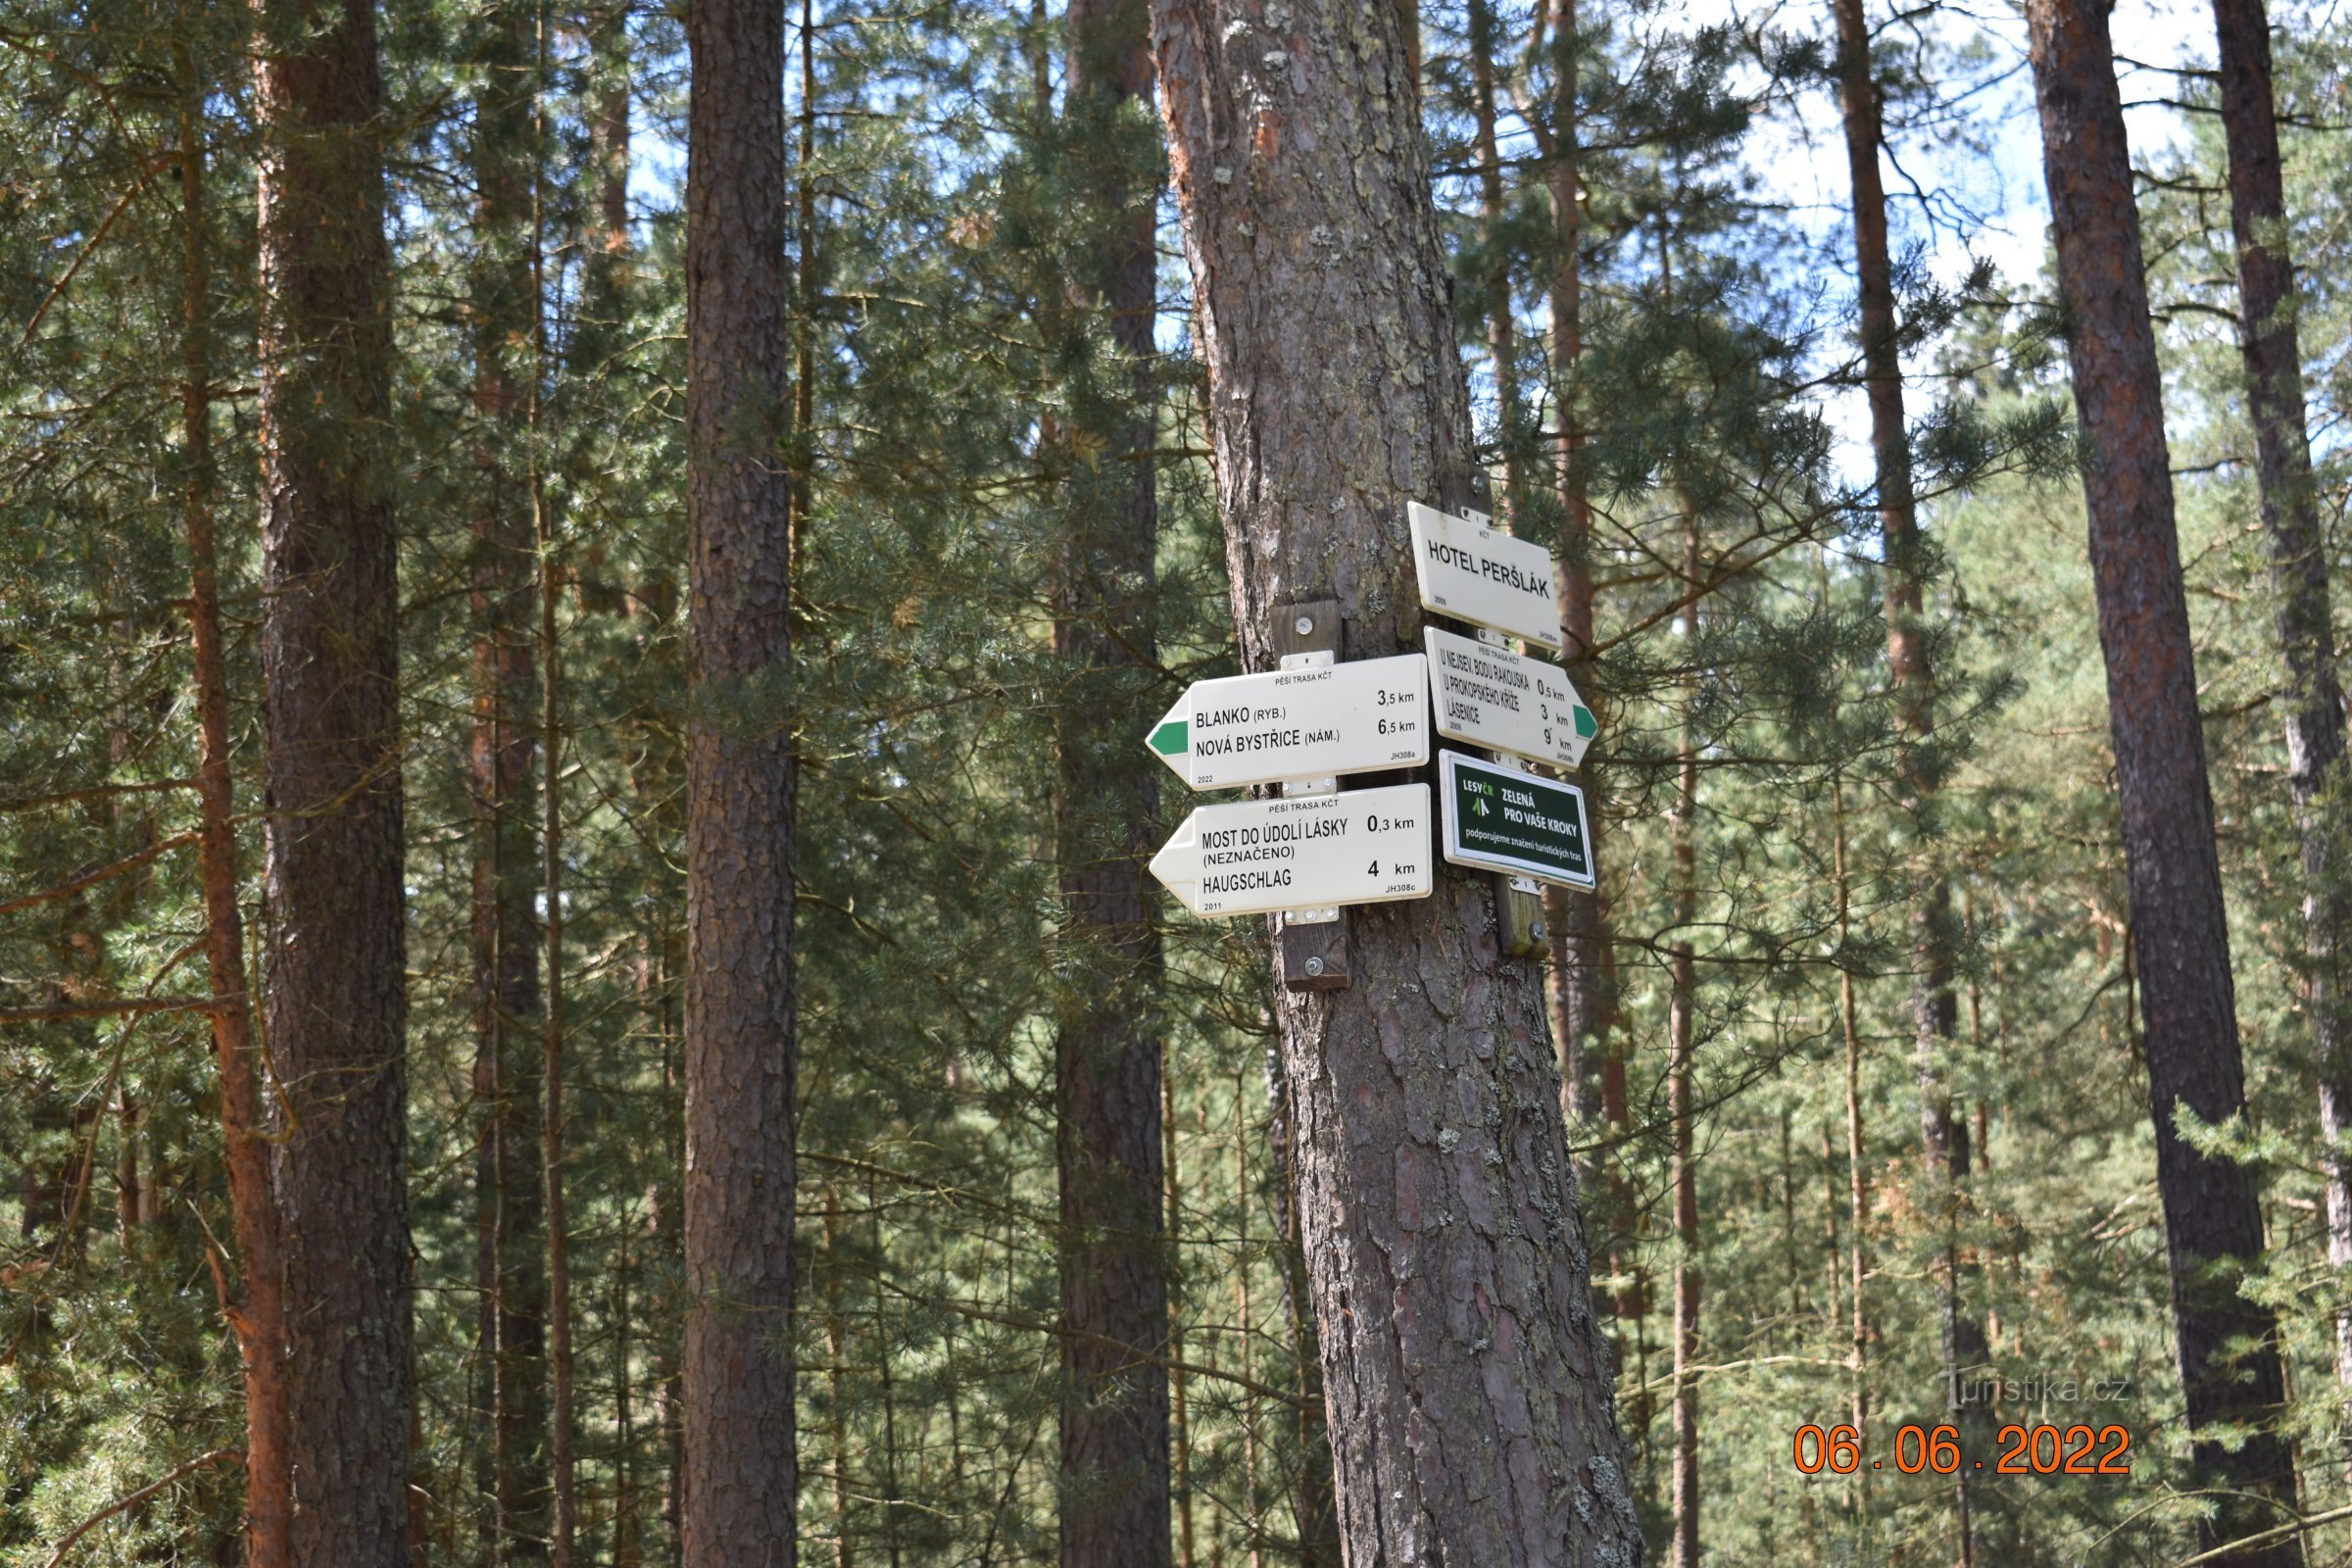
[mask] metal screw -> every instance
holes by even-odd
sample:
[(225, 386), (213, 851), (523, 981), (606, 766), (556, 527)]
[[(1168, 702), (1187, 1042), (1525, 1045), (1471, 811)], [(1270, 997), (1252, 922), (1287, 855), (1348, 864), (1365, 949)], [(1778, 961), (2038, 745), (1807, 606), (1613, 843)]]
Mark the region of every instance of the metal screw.
[(1297, 634), (1303, 636), (1310, 634), (1314, 628), (1314, 620), (1311, 615), (1301, 614), (1296, 618), (1295, 627)]
[(1538, 941), (1544, 941), (1546, 936), (1546, 923), (1540, 919), (1531, 923), (1531, 936)]
[(1308, 956), (1304, 964), (1305, 973), (1310, 977), (1320, 976), (1324, 969), (1323, 959), (1319, 956)]

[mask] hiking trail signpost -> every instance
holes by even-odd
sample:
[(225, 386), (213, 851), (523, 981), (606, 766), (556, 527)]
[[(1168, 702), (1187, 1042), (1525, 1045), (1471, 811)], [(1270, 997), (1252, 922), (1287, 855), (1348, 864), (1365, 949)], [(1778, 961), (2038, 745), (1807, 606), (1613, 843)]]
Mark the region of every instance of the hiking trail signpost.
[[(1475, 639), (1438, 625), (1424, 627), (1424, 652), (1347, 662), (1341, 658), (1342, 607), (1331, 599), (1278, 605), (1271, 639), (1279, 669), (1196, 682), (1147, 733), (1144, 744), (1194, 790), (1277, 785), (1279, 797), (1198, 806), (1149, 863), (1152, 873), (1196, 916), (1281, 915), (1277, 951), (1284, 987), (1301, 992), (1348, 985), (1347, 906), (1431, 897), (1438, 858), (1496, 872), (1500, 946), (1513, 956), (1537, 956), (1544, 945), (1537, 879), (1589, 890), (1595, 885), (1583, 791), (1525, 771), (1513, 758), (1574, 770), (1596, 731), (1595, 718), (1558, 665), (1504, 645), (1513, 636), (1555, 654), (1564, 646), (1549, 550), (1494, 529), (1483, 515), (1457, 516), (1411, 502), (1408, 520), (1421, 607), (1480, 629)], [(1434, 735), (1493, 751), (1494, 761), (1440, 750), (1438, 791), (1421, 781), (1342, 792), (1341, 777), (1426, 766)]]
[(1328, 662), (1194, 683), (1147, 737), (1147, 747), (1195, 789), (1234, 787), (1417, 765), (1429, 760), (1431, 732), (1425, 657), (1416, 654), (1343, 663)]
[(1482, 523), (1410, 502), (1408, 518), (1420, 602), (1454, 618), (1533, 642), (1556, 653), (1564, 647), (1550, 552), (1544, 546), (1519, 540)]
[(1149, 863), (1153, 873), (1194, 914), (1234, 915), (1430, 897), (1434, 887), (1429, 785), (1410, 785), (1199, 807)]
[(1562, 670), (1549, 662), (1432, 627), (1423, 631), (1430, 672), (1435, 688), (1436, 726), (1441, 736), (1568, 769), (1578, 767), (1597, 725)]

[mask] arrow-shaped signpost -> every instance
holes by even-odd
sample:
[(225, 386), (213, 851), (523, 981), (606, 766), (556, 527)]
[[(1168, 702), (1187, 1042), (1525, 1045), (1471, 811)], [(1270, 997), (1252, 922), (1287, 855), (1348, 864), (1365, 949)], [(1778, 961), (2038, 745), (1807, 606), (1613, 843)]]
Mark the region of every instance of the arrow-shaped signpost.
[(1436, 725), (1439, 735), (1568, 769), (1578, 768), (1597, 724), (1564, 672), (1549, 662), (1428, 626), (1424, 634), (1436, 695)]
[(1419, 765), (1429, 760), (1431, 737), (1425, 657), (1417, 654), (1344, 663), (1328, 663), (1196, 682), (1147, 736), (1148, 748), (1195, 789), (1235, 787)]
[[(1596, 730), (1596, 721), (1563, 671), (1547, 662), (1501, 646), (1501, 638), (1514, 635), (1556, 655), (1564, 646), (1549, 551), (1496, 530), (1482, 516), (1460, 517), (1413, 503), (1407, 514), (1421, 606), (1484, 629), (1477, 640), (1433, 625), (1424, 632), (1435, 691), (1433, 721), (1443, 737), (1485, 748), (1497, 760), (1493, 765), (1454, 752), (1442, 753), (1441, 828), (1446, 860), (1494, 869), (1503, 951), (1531, 957), (1544, 949), (1541, 907), (1533, 895), (1535, 877), (1589, 888), (1592, 884), (1581, 791), (1519, 773), (1514, 757), (1575, 770)], [(1547, 822), (1567, 819), (1562, 800), (1574, 798), (1578, 864), (1550, 863), (1540, 853), (1497, 853), (1497, 825), (1468, 818), (1493, 812), (1501, 775), (1513, 778), (1511, 810), (1525, 814), (1518, 797), (1540, 789)], [(1523, 823), (1514, 819), (1508, 841), (1519, 851)]]
[(1429, 897), (1434, 887), (1429, 785), (1415, 784), (1366, 790), (1198, 807), (1149, 864), (1153, 874), (1196, 915), (1229, 916)]

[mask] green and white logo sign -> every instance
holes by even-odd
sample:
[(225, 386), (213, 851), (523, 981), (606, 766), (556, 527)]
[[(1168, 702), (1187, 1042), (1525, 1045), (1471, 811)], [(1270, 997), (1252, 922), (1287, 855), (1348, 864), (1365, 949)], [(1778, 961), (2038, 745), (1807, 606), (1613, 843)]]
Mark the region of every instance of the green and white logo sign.
[(1451, 863), (1520, 875), (1589, 890), (1595, 885), (1585, 798), (1578, 786), (1538, 777), (1506, 765), (1484, 761), (1453, 751), (1440, 752), (1442, 855)]

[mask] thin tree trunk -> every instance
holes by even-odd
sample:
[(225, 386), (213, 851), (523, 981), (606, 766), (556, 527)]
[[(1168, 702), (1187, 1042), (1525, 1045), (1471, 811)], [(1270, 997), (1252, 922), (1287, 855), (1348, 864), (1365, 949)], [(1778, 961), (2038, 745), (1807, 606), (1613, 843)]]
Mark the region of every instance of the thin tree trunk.
[[(1237, 1209), (1236, 1334), (1236, 1364), (1246, 1376), (1252, 1372), (1253, 1312), (1250, 1280), (1252, 1254), (1250, 1219), (1252, 1206), (1247, 1165), (1246, 1118), (1244, 1114), (1246, 1068), (1237, 1066), (1234, 1077), (1234, 1127), (1232, 1167)], [(1254, 1390), (1246, 1394), (1243, 1405), (1243, 1515), (1250, 1568), (1262, 1568), (1263, 1537), (1259, 1505), (1259, 1407)]]
[(599, 175), (598, 198), (600, 235), (594, 249), (612, 260), (624, 259), (632, 246), (627, 188), (630, 164), (632, 95), (628, 31), (629, 0), (618, 0), (594, 22), (594, 66), (598, 98), (594, 137)]
[[(1191, 1482), (1191, 1434), (1186, 1374), (1180, 1369), (1171, 1374), (1173, 1489), (1177, 1527), (1176, 1559), (1179, 1568), (1194, 1568), (1196, 1536)], [(1164, 1228), (1171, 1253), (1181, 1245), (1183, 1200), (1178, 1154), (1178, 1129), (1174, 1111), (1172, 1085), (1163, 1073), (1160, 1080), (1162, 1159), (1166, 1210)], [(1188, 1359), (1181, 1323), (1172, 1311), (1168, 1337), (1169, 1358), (1181, 1364)]]
[[(1554, 479), (1562, 514), (1555, 568), (1567, 673), (1589, 704), (1598, 691), (1594, 651), (1593, 516), (1582, 461), (1584, 438), (1576, 377), (1582, 354), (1582, 154), (1579, 104), (1581, 32), (1576, 0), (1548, 0), (1556, 93), (1547, 146), (1553, 227), (1553, 270), (1549, 286), (1555, 436)], [(1610, 999), (1607, 970), (1611, 933), (1607, 908), (1601, 893), (1547, 885), (1544, 895), (1549, 955), (1547, 1003), (1563, 1089), (1563, 1109), (1572, 1126), (1592, 1115), (1594, 1058), (1609, 1055)], [(1587, 768), (1587, 782), (1597, 808), (1598, 782)], [(1599, 812), (1593, 810), (1594, 854), (1598, 855)]]
[(390, 1568), (409, 1559), (412, 1362), (406, 1177), (403, 828), (397, 681), (397, 545), (388, 452), (390, 339), (376, 34), (369, 0), (281, 0), (264, 7), (255, 98), (263, 136), (260, 182), (262, 446), (265, 512), (263, 664), (266, 684), (268, 846), (265, 1024), (286, 1120), (274, 1170), (285, 1284), (283, 1310), (293, 1568)]
[[(818, 280), (816, 235), (816, 187), (814, 165), (816, 117), (813, 52), (813, 0), (802, 0), (799, 24), (800, 84), (796, 245), (795, 428), (805, 433), (812, 429), (814, 415), (816, 288)], [(805, 441), (795, 448), (793, 516), (796, 529), (806, 526), (812, 505), (812, 450)]]
[[(533, 360), (528, 438), (532, 530), (539, 557), (539, 662), (542, 678), (540, 748), (544, 762), (541, 838), (546, 969), (541, 1070), (544, 1115), (541, 1137), (547, 1255), (551, 1477), (554, 1510), (553, 1568), (573, 1568), (576, 1526), (573, 1354), (571, 1335), (569, 1240), (564, 1194), (564, 1013), (561, 677), (558, 614), (563, 575), (557, 562), (556, 517), (549, 507), (539, 459), (543, 443), (541, 391), (546, 356), (543, 205), (544, 167), (535, 156), (531, 220)], [(540, 19), (534, 79), (535, 120), (545, 116), (539, 92), (546, 71), (545, 18)]]
[[(1699, 778), (1695, 684), (1686, 695), (1671, 837), (1676, 891), (1666, 1068), (1670, 1126), (1670, 1182), (1677, 1244), (1673, 1279), (1673, 1452), (1671, 1491), (1674, 1568), (1699, 1568), (1701, 1496), (1698, 1366), (1702, 1275), (1695, 1257), (1699, 1242), (1693, 1136), (1692, 1067), (1695, 999), (1695, 951), (1688, 932), (1696, 916), (1696, 797)], [(1691, 669), (1696, 669), (1702, 534), (1699, 514), (1685, 498), (1684, 616)]]
[(1494, 60), (1497, 50), (1496, 24), (1491, 0), (1470, 0), (1468, 10), (1469, 53), (1476, 119), (1475, 149), (1478, 160), (1482, 214), (1491, 258), (1485, 282), (1489, 298), (1488, 330), (1502, 439), (1501, 453), (1504, 468), (1504, 515), (1516, 519), (1524, 495), (1524, 480), (1516, 433), (1520, 395), (1512, 284), (1507, 253), (1499, 242), (1505, 209), (1504, 186), (1498, 142)]
[[(1838, 33), (1838, 73), (1850, 180), (1866, 398), (1870, 412), (1881, 528), (1887, 574), (1886, 596), (1889, 661), (1906, 743), (1898, 760), (1905, 805), (1914, 814), (1924, 808), (1936, 784), (1919, 765), (1919, 748), (1934, 734), (1934, 673), (1922, 615), (1924, 595), (1886, 206), (1879, 161), (1884, 135), (1882, 95), (1873, 71), (1870, 31), (1862, 0), (1831, 0)], [(1936, 1284), (1947, 1416), (1981, 1428), (1985, 1407), (1959, 1400), (1959, 1379), (1987, 1355), (1981, 1320), (1967, 1310), (1968, 1280), (1956, 1235), (1971, 1164), (1968, 1122), (1954, 1113), (1949, 1065), (1956, 1046), (1957, 1006), (1952, 985), (1949, 889), (1940, 869), (1933, 869), (1911, 912), (1913, 1016), (1927, 1182), (1940, 1235)], [(1967, 1471), (1954, 1477), (1961, 1568), (1974, 1568), (1974, 1544)], [(1982, 1447), (1991, 1433), (1974, 1431), (1968, 1446)]]
[(632, 1261), (626, 1225), (617, 1230), (617, 1257), (612, 1271), (613, 1295), (615, 1451), (614, 1455), (613, 1568), (642, 1568), (643, 1539), (635, 1451), (633, 1358), (634, 1345), (630, 1291)]
[[(1297, 1176), (1322, 1350), (1342, 1538), (1352, 1568), (1448, 1559), (1498, 1567), (1639, 1558), (1639, 1537), (1612, 1407), (1608, 1345), (1595, 1320), (1538, 975), (1497, 954), (1494, 878), (1437, 866), (1435, 898), (1351, 910), (1349, 989), (1276, 995), (1275, 1011), (1298, 1120)], [(1211, 440), (1244, 667), (1273, 668), (1274, 618), (1285, 600), (1338, 598), (1355, 657), (1410, 649), (1420, 633), (1402, 519), (1408, 499), (1460, 508), (1473, 492), (1469, 415), (1406, 49), (1395, 12), (1303, 0), (1278, 32), (1239, 0), (1154, 0), (1154, 43), (1209, 382)]]
[(882, 1484), (882, 1523), (888, 1568), (903, 1568), (900, 1532), (904, 1495), (901, 1479), (897, 1420), (897, 1400), (893, 1372), (896, 1350), (885, 1313), (884, 1274), (888, 1255), (882, 1225), (882, 1207), (872, 1176), (868, 1175), (867, 1207), (872, 1218), (874, 1270), (872, 1293), (874, 1328), (883, 1435), (879, 1471)]
[(824, 1329), (828, 1367), (827, 1432), (831, 1464), (830, 1496), (835, 1534), (834, 1568), (856, 1568), (850, 1522), (850, 1461), (847, 1425), (848, 1409), (845, 1371), (848, 1344), (840, 1298), (841, 1264), (835, 1218), (839, 1199), (835, 1190), (829, 1186), (822, 1193)]
[[(2347, 831), (2342, 796), (2345, 745), (2343, 699), (2336, 672), (2328, 564), (2311, 464), (2292, 260), (2288, 247), (2271, 66), (2270, 25), (2263, 0), (2215, 0), (2222, 110), (2229, 151), (2232, 223), (2241, 299), (2240, 342), (2257, 451), (2257, 474), (2278, 608), (2274, 622), (2284, 668), (2286, 737), (2304, 877), (2305, 994), (2312, 1023), (2323, 1135), (2328, 1256), (2338, 1275), (2352, 1265), (2352, 1010), (2347, 1009), (2341, 950), (2352, 915), (2342, 865)], [(2336, 1372), (2347, 1416), (2352, 1418), (2352, 1304), (2336, 1310)]]
[(183, 514), (190, 567), (189, 614), (199, 741), (199, 859), (206, 922), (205, 942), (213, 1007), (211, 1021), (240, 1290), (227, 1314), (238, 1341), (246, 1403), (246, 1561), (249, 1568), (289, 1568), (290, 1465), (283, 1357), (282, 1264), (270, 1160), (262, 1060), (254, 1039), (242, 938), (225, 671), (213, 514), (211, 265), (203, 112), (205, 91), (185, 42), (174, 44), (173, 64), (179, 89), (179, 141), (183, 240)]
[(685, 1033), (686, 1110), (682, 1530), (685, 1568), (793, 1568), (797, 1465), (792, 1344), (795, 1030), (792, 851), (795, 758), (781, 694), (791, 656), (790, 477), (775, 456), (788, 419), (782, 0), (698, 0), (686, 16), (692, 76), (687, 215), (689, 514), (688, 916)]
[[(2271, 1429), (2227, 1447), (2212, 1434), (2217, 1423), (2270, 1424), (2279, 1416), (2285, 1391), (2273, 1312), (2240, 1294), (2236, 1276), (2263, 1252), (2263, 1229), (2254, 1173), (2230, 1158), (2196, 1152), (2175, 1125), (2180, 1106), (2214, 1124), (2242, 1113), (2245, 1099), (2226, 920), (2164, 430), (2161, 390), (2107, 11), (2089, 0), (2028, 0), (2027, 12), (2076, 399), (2086, 443), (2085, 492), (2132, 907), (2131, 944), (2142, 1013), (2180, 1368), (2196, 1464), (2223, 1495), (2197, 1535), (2210, 1551), (2274, 1522), (2296, 1505), (2291, 1446)], [(2298, 1540), (2230, 1553), (2232, 1568), (2280, 1568), (2303, 1561)]]
[[(1870, 1326), (1866, 1286), (1869, 1265), (1867, 1228), (1870, 1195), (1860, 1086), (1861, 1042), (1855, 982), (1850, 968), (1839, 967), (1839, 1013), (1843, 1047), (1843, 1081), (1849, 1189), (1848, 1285), (1851, 1318), (1848, 1346), (1850, 1389), (1849, 1425), (1867, 1436), (1869, 1411), (1868, 1359)], [(1848, 942), (1851, 887), (1847, 865), (1846, 831), (1842, 777), (1833, 777), (1834, 866), (1837, 883), (1837, 924), (1840, 949)], [(1857, 1524), (1864, 1533), (1858, 1549), (1867, 1550), (1869, 1480), (1867, 1472), (1856, 1471), (1851, 1491)]]
[(1270, 1108), (1268, 1135), (1271, 1175), (1275, 1188), (1286, 1332), (1293, 1360), (1294, 1385), (1302, 1401), (1297, 1410), (1294, 1438), (1297, 1459), (1292, 1497), (1299, 1568), (1337, 1568), (1341, 1561), (1336, 1503), (1319, 1373), (1320, 1353), (1298, 1215), (1294, 1152), (1297, 1141), (1295, 1109), (1278, 1046), (1263, 1054)]
[(1169, 1317), (1161, 1237), (1160, 946), (1143, 866), (1157, 845), (1157, 766), (1132, 740), (1133, 714), (1151, 693), (1156, 642), (1152, 611), (1157, 529), (1152, 368), (1155, 315), (1157, 142), (1142, 143), (1131, 127), (1153, 88), (1146, 0), (1074, 0), (1067, 10), (1068, 59), (1062, 125), (1075, 188), (1073, 220), (1088, 236), (1074, 302), (1082, 313), (1100, 306), (1111, 348), (1095, 359), (1072, 421), (1103, 442), (1104, 462), (1072, 464), (1053, 636), (1066, 679), (1056, 710), (1055, 838), (1066, 930), (1086, 977), (1066, 1002), (1055, 1044), (1062, 1355), (1058, 1533), (1061, 1568), (1146, 1568), (1170, 1562), (1169, 1386), (1156, 1362), (1168, 1345)]
[(470, 609), (476, 627), (470, 775), (475, 830), (472, 887), (477, 1095), (486, 1104), (481, 1147), (476, 1158), (477, 1272), (483, 1297), (479, 1331), (490, 1393), (488, 1473), (492, 1562), (532, 1562), (544, 1558), (549, 1526), (545, 1386), (546, 1247), (543, 1237), (541, 1070), (537, 1060), (542, 1015), (537, 851), (530, 800), (537, 733), (530, 720), (536, 677), (531, 631), (533, 548), (528, 452), (536, 374), (526, 348), (536, 341), (533, 87), (526, 6), (514, 0), (486, 18), (470, 156), (476, 198), (471, 308), (474, 361), (475, 476)]

